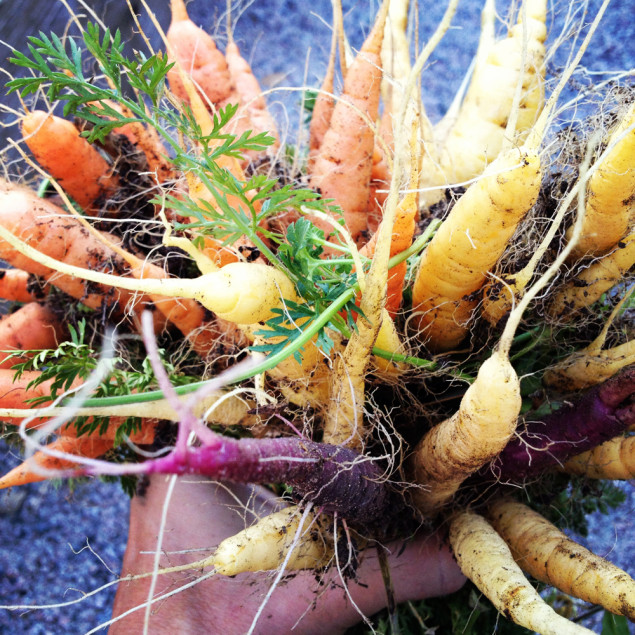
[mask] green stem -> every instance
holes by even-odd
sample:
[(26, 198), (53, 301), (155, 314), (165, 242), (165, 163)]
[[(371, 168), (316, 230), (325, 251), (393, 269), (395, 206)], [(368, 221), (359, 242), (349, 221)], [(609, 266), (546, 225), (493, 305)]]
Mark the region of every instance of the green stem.
[(421, 368), (425, 368), (431, 370), (438, 368), (438, 364), (436, 361), (423, 359), (418, 357), (400, 354), (376, 347), (373, 347), (372, 351), (373, 355), (393, 362), (404, 363)]
[(528, 344), (515, 354), (510, 356), (510, 362), (515, 362), (516, 360), (521, 358), (540, 344), (542, 340), (542, 337), (537, 337), (529, 342)]
[[(340, 310), (355, 294), (355, 289), (351, 288), (345, 292), (322, 314), (305, 330), (295, 339), (277, 353), (269, 356), (258, 365), (233, 378), (233, 383), (243, 381), (273, 368), (300, 349), (324, 326), (328, 323), (332, 315)], [(164, 397), (163, 392), (159, 390), (140, 394), (88, 399), (83, 405), (87, 407), (107, 407), (132, 403), (139, 403), (158, 400)], [(205, 380), (182, 386), (174, 387), (178, 395), (188, 394), (207, 384), (209, 380)]]
[[(359, 285), (356, 283), (344, 292), (295, 339), (277, 353), (269, 356), (258, 365), (233, 378), (234, 383), (243, 381), (273, 368), (300, 349), (320, 331), (343, 306), (352, 299), (359, 290)], [(162, 391), (153, 391), (140, 394), (88, 399), (84, 404), (85, 407), (106, 407), (159, 400), (164, 397)], [(411, 255), (421, 250), (439, 225), (441, 221), (433, 221), (423, 234), (415, 241), (411, 247), (390, 259), (388, 267), (392, 267), (406, 259)], [(436, 362), (411, 356), (397, 354), (377, 348), (373, 348), (373, 353), (380, 357), (408, 364), (419, 367), (432, 369), (436, 368)], [(188, 394), (207, 384), (209, 380), (204, 380), (183, 386), (174, 387), (178, 395)], [(466, 376), (460, 377), (471, 382), (473, 378)]]
[[(239, 212), (231, 211), (232, 220), (242, 233), (250, 239), (259, 250), (269, 261), (272, 265), (289, 276), (289, 271), (285, 268), (277, 257), (258, 235), (257, 230), (249, 224), (244, 222), (244, 220)], [(209, 191), (216, 199), (219, 205), (222, 205), (217, 196), (217, 191), (207, 175), (206, 171), (203, 169), (196, 175)], [(241, 197), (247, 206), (251, 207), (250, 202), (239, 192), (228, 192), (232, 195), (237, 195)]]

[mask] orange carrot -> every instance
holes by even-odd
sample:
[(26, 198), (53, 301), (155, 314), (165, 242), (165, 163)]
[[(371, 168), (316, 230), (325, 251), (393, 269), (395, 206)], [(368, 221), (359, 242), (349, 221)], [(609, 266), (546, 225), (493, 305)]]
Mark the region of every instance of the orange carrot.
[(96, 214), (109, 196), (118, 186), (118, 179), (113, 173), (111, 166), (87, 140), (83, 138), (71, 122), (43, 111), (35, 110), (25, 116), (21, 123), (22, 131), (25, 141), (38, 163), (55, 178), (69, 195), (83, 208), (91, 214)]
[[(192, 113), (203, 134), (210, 134), (213, 128), (213, 121), (204, 103), (188, 77), (184, 75), (179, 75), (186, 93)], [(202, 181), (192, 173), (186, 173), (189, 197), (194, 201), (204, 202), (210, 205), (219, 212), (218, 203), (215, 197), (208, 189)], [(217, 167), (226, 169), (239, 181), (246, 181), (242, 165), (236, 157), (223, 154), (217, 158)], [(207, 250), (210, 246), (210, 241), (206, 241), (205, 254), (214, 262), (217, 258), (217, 245), (212, 241), (210, 254)], [(238, 249), (243, 248), (251, 249), (254, 245), (244, 236), (232, 246)], [(234, 196), (229, 196), (226, 201), (231, 205), (242, 206), (243, 202)], [(254, 206), (257, 212), (260, 208), (261, 202), (257, 201)]]
[[(66, 213), (48, 200), (38, 198), (34, 193), (25, 188), (7, 185), (4, 190), (0, 182), (0, 224), (36, 249), (57, 260), (83, 268), (111, 272), (119, 275), (139, 278), (167, 278), (168, 274), (161, 268), (124, 251), (115, 244), (116, 238), (103, 234), (111, 246), (106, 245), (88, 231), (78, 219)], [(61, 274), (22, 255), (7, 243), (0, 239), (0, 257), (14, 266), (38, 275), (91, 308), (98, 309), (106, 308), (117, 314), (139, 313), (151, 300), (159, 311), (155, 316), (155, 327), (160, 328), (166, 319), (171, 322), (188, 338), (199, 355), (205, 358), (221, 335), (217, 325), (209, 323), (205, 310), (196, 300), (158, 296), (149, 296), (86, 282), (72, 276)]]
[[(170, 46), (169, 56), (175, 55), (175, 59), (171, 59), (179, 64), (184, 72), (190, 75), (201, 93), (214, 104), (218, 104), (224, 101), (229, 97), (233, 90), (229, 68), (224, 55), (218, 49), (212, 37), (198, 27), (190, 20), (183, 0), (171, 0), (172, 20), (167, 35), (168, 42)], [(171, 91), (178, 97), (186, 101), (190, 101), (187, 91), (181, 78), (179, 69), (175, 65), (168, 74), (168, 79)]]
[[(415, 145), (416, 139), (413, 134), (411, 141), (411, 153), (409, 187), (408, 191), (396, 209), (390, 251), (390, 257), (395, 256), (411, 246), (415, 228), (415, 221), (418, 209), (416, 187), (417, 189), (419, 171)], [(393, 319), (399, 310), (402, 298), (403, 285), (407, 270), (407, 263), (403, 261), (388, 271), (386, 302), (385, 308)], [(376, 232), (368, 243), (360, 250), (361, 254), (371, 258), (374, 253), (378, 232)]]
[[(342, 96), (335, 106), (330, 125), (316, 159), (310, 183), (313, 188), (320, 190), (324, 198), (332, 198), (342, 208), (347, 228), (355, 241), (360, 242), (367, 228), (367, 217), (374, 142), (374, 132), (368, 121), (373, 122), (377, 120), (381, 79), (381, 64), (380, 53), (389, 2), (385, 0), (371, 32), (347, 72)], [(323, 227), (326, 233), (330, 233), (330, 227)]]
[(2, 408), (11, 409), (22, 409), (28, 407), (27, 400), (51, 395), (51, 388), (52, 380), (46, 381), (38, 385), (27, 390), (27, 385), (29, 384), (40, 375), (39, 371), (25, 371), (18, 380), (14, 380), (15, 371), (5, 368), (0, 370), (0, 403)]
[[(0, 183), (0, 224), (17, 236), (37, 249), (58, 260), (84, 267), (124, 274), (128, 268), (124, 260), (93, 237), (79, 221), (48, 200), (39, 198), (27, 188), (12, 186), (3, 187)], [(0, 258), (16, 267), (41, 277), (91, 308), (99, 309), (105, 306), (112, 307), (119, 305), (119, 313), (134, 305), (132, 293), (85, 283), (80, 279), (60, 274), (22, 255), (7, 243), (0, 240)]]
[(40, 285), (37, 278), (28, 272), (17, 269), (0, 269), (0, 298), (10, 301), (23, 303), (41, 300), (45, 297), (48, 291), (48, 285)]
[(48, 308), (36, 302), (32, 302), (25, 305), (4, 319), (0, 323), (0, 368), (9, 368), (23, 360), (14, 358), (7, 358), (7, 352), (14, 350), (35, 350), (56, 348), (64, 336), (66, 330), (60, 319)]
[[(51, 396), (53, 379), (43, 381), (38, 386), (26, 387), (41, 375), (40, 371), (25, 371), (18, 379), (14, 379), (16, 371), (6, 368), (0, 368), (0, 408), (8, 410), (24, 410), (32, 407), (43, 408), (51, 404), (53, 400)], [(148, 444), (153, 442), (158, 419), (144, 418), (140, 429), (129, 435), (130, 440), (138, 444)], [(117, 430), (127, 419), (123, 416), (111, 416), (108, 425), (105, 429), (91, 433), (111, 442), (115, 439)], [(65, 437), (77, 437), (77, 428), (72, 420), (60, 427), (56, 432)], [(50, 421), (50, 417), (37, 417), (26, 424), (26, 429), (31, 430), (36, 429)], [(5, 424), (20, 426), (22, 419), (18, 417), (5, 417)], [(83, 382), (79, 378), (70, 384), (72, 388), (78, 387)], [(31, 399), (47, 397), (34, 406), (30, 403)], [(92, 418), (88, 417), (85, 425), (90, 425)]]
[[(38, 451), (34, 455), (0, 478), (0, 489), (36, 482), (44, 481), (49, 477), (39, 472), (37, 468), (56, 470), (63, 470), (71, 468), (77, 465), (72, 460), (62, 459), (52, 456), (43, 451)], [(79, 457), (96, 458), (104, 454), (113, 447), (112, 440), (102, 439), (96, 435), (77, 437), (60, 437), (46, 446), (47, 449), (68, 453)]]

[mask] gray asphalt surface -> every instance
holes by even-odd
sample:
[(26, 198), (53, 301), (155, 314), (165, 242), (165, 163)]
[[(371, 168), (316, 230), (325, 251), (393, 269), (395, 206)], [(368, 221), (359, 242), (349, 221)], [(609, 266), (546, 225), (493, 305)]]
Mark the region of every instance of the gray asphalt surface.
[[(49, 482), (0, 496), (0, 603), (33, 605), (69, 601), (116, 578), (123, 553), (127, 532), (127, 498), (116, 485), (93, 483), (72, 493), (63, 486), (56, 490)], [(265, 88), (318, 84), (323, 71), (329, 44), (330, 2), (317, 0), (310, 3), (288, 0), (255, 1), (238, 19), (235, 37)], [(424, 77), (424, 98), (430, 117), (437, 120), (450, 101), (475, 51), (481, 1), (464, 0), (451, 30), (435, 54)], [(65, 608), (23, 612), (0, 610), (0, 633), (57, 634), (81, 634), (109, 619), (114, 587)], [(584, 64), (591, 72), (635, 68), (635, 23), (632, 19), (632, 2), (613, 2)], [(595, 550), (635, 574), (635, 546), (632, 539), (635, 495), (632, 485), (626, 485), (628, 502), (612, 517), (594, 516), (590, 519), (591, 530), (589, 542)], [(45, 0), (0, 0), (0, 38), (22, 48), (23, 36), (38, 29), (62, 31), (68, 18), (58, 3)], [(346, 24), (353, 47), (361, 44), (361, 32), (367, 29), (377, 4), (360, 0), (344, 3)], [(191, 17), (210, 32), (223, 32), (224, 24), (216, 26), (226, 2), (194, 0), (190, 6)], [(278, 90), (269, 99), (280, 103), (272, 107), (284, 129), (287, 123), (293, 138), (298, 119), (285, 113), (296, 111), (300, 93)], [(426, 7), (421, 19), (422, 39), (431, 33), (445, 8), (446, 2), (419, 2)], [(87, 2), (110, 24), (121, 24), (123, 0)], [(0, 466), (4, 472), (18, 462), (4, 446), (0, 446)], [(557, 17), (550, 31), (556, 34), (565, 14), (566, 2), (556, 2)], [(167, 18), (166, 3), (151, 2), (165, 25)], [(593, 15), (600, 2), (591, 0), (588, 15)], [(553, 58), (556, 68), (565, 58), (564, 51)], [(5, 48), (0, 53), (2, 61), (7, 57)]]

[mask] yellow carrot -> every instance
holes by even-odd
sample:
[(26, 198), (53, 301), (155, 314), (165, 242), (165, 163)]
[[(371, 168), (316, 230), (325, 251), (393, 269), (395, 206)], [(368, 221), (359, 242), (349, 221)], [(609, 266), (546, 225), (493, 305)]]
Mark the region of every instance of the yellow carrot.
[(635, 362), (635, 338), (620, 345), (605, 350), (591, 351), (585, 349), (577, 351), (546, 371), (543, 377), (544, 384), (564, 392), (571, 392), (584, 389), (602, 382), (616, 374), (622, 368)]
[(508, 544), (517, 563), (532, 576), (569, 594), (594, 604), (599, 604), (612, 613), (635, 619), (635, 580), (620, 568), (589, 551), (568, 537), (538, 513), (526, 506), (510, 499), (501, 499), (490, 506), (488, 515), (494, 527)]
[(504, 540), (482, 516), (468, 512), (461, 512), (451, 519), (449, 540), (460, 568), (463, 572), (493, 604), (499, 612), (521, 626), (545, 635), (574, 635), (591, 634), (591, 631), (576, 624), (559, 615), (547, 604), (530, 584), (514, 560), (510, 551)]
[[(544, 65), (546, 29), (546, 0), (525, 0), (518, 16), (518, 23), (511, 28), (507, 38), (480, 48), (471, 82), (455, 123), (445, 139), (438, 163), (424, 158), (421, 186), (427, 187), (464, 182), (480, 175), (488, 164), (496, 158), (504, 147), (505, 140), (514, 138), (516, 143), (522, 143), (542, 108), (544, 89)], [(425, 203), (429, 205), (442, 198), (442, 187), (424, 194)], [(520, 99), (515, 110), (515, 95), (519, 81), (521, 85)], [(518, 116), (513, 130), (507, 131), (511, 116)], [(527, 20), (523, 21), (523, 11), (526, 11)]]
[(635, 263), (635, 233), (632, 233), (618, 244), (612, 252), (598, 260), (582, 271), (573, 279), (564, 285), (552, 295), (549, 311), (553, 317), (564, 318), (569, 318), (581, 309), (589, 306), (597, 301), (607, 291), (617, 284)]
[(582, 228), (582, 233), (571, 254), (571, 259), (578, 259), (586, 255), (595, 256), (604, 254), (613, 247), (627, 234), (629, 223), (633, 221), (635, 210), (635, 103), (632, 103), (627, 111), (609, 137), (607, 145), (615, 144), (614, 148), (604, 159), (600, 167), (592, 176), (588, 184), (586, 212)]
[(620, 436), (612, 439), (601, 444), (592, 450), (579, 454), (566, 462), (563, 469), (566, 473), (584, 476), (588, 478), (629, 480), (635, 478), (635, 436)]
[(507, 444), (514, 432), (521, 405), (520, 382), (506, 355), (496, 350), (481, 366), (476, 379), (463, 396), (459, 409), (453, 416), (432, 428), (416, 446), (410, 460), (410, 468), (414, 482), (424, 486), (413, 490), (412, 495), (416, 506), (424, 514), (435, 513), (451, 499), (465, 478), (497, 456)]
[(302, 511), (296, 506), (291, 506), (264, 517), (253, 525), (220, 543), (212, 556), (205, 561), (207, 566), (214, 566), (218, 574), (233, 575), (247, 571), (276, 570), (282, 563), (292, 547), (293, 549), (285, 568), (290, 570), (323, 568), (332, 559), (333, 549), (332, 539), (314, 514), (310, 513), (303, 516)]
[(488, 167), (482, 178), (471, 186), (459, 200), (422, 255), (413, 290), (413, 324), (418, 327), (418, 335), (433, 351), (447, 351), (459, 345), (467, 333), (471, 317), (478, 300), (470, 295), (482, 287), (490, 270), (501, 256), (518, 224), (536, 201), (540, 189), (541, 175), (540, 161), (536, 152), (513, 149), (502, 154)]

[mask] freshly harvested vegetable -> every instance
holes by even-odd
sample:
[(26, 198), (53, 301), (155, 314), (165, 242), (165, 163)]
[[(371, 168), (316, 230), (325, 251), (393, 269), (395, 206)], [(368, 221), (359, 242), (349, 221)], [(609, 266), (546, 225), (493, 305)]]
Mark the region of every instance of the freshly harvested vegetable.
[(591, 552), (568, 537), (538, 513), (525, 505), (510, 499), (501, 499), (489, 506), (488, 517), (494, 528), (509, 546), (515, 560), (522, 569), (537, 579), (585, 601), (602, 606), (612, 613), (627, 616), (631, 621), (635, 620), (635, 580), (620, 568)]
[[(0, 224), (16, 236), (55, 259), (101, 271), (113, 271), (121, 275), (128, 268), (125, 262), (91, 235), (87, 229), (63, 210), (46, 199), (41, 199), (28, 189), (2, 184), (0, 194)], [(82, 280), (61, 274), (22, 255), (5, 242), (0, 241), (0, 257), (17, 268), (39, 276), (92, 308), (103, 308), (121, 314), (137, 303), (132, 294), (104, 287), (93, 291)]]
[[(184, 296), (182, 285), (192, 287), (191, 281), (167, 278), (167, 273), (162, 269), (127, 253), (113, 244), (109, 236), (102, 240), (94, 236), (78, 221), (50, 202), (36, 197), (33, 193), (23, 188), (12, 187), (0, 192), (0, 225), (22, 240), (27, 241), (33, 250), (30, 257), (0, 241), (0, 256), (15, 266), (40, 276), (91, 308), (103, 308), (118, 314), (138, 310), (150, 298), (128, 292), (143, 291), (143, 287), (148, 286), (160, 297), (153, 297), (155, 305), (164, 316), (178, 327), (185, 336), (191, 336), (193, 344), (203, 357), (207, 354), (214, 334), (205, 328), (205, 312), (192, 295), (199, 293), (195, 289), (190, 292), (190, 299), (172, 299)], [(217, 287), (212, 289), (210, 280), (202, 292), (213, 299), (221, 287), (231, 288), (231, 281), (226, 281), (229, 271), (215, 277)], [(75, 277), (77, 273), (107, 285), (98, 289)], [(222, 308), (235, 316), (237, 300), (229, 298)], [(264, 278), (274, 279), (263, 290), (277, 293), (276, 273)], [(130, 275), (145, 281), (124, 280), (122, 274)], [(118, 276), (107, 276), (102, 270), (117, 272)], [(112, 287), (113, 280), (118, 287), (127, 285), (128, 291)], [(53, 267), (41, 264), (47, 256)], [(236, 263), (239, 272), (246, 263)], [(238, 297), (247, 298), (239, 289)], [(281, 285), (285, 277), (278, 274)], [(68, 276), (62, 273), (63, 267), (68, 271)]]
[(262, 90), (249, 64), (241, 54), (239, 49), (232, 36), (228, 42), (225, 54), (231, 80), (234, 86), (242, 108), (246, 111), (248, 121), (244, 122), (243, 127), (256, 133), (266, 133), (274, 137), (275, 141), (269, 151), (275, 151), (279, 146), (279, 137), (276, 124), (268, 110), (266, 102), (262, 94)]
[[(174, 60), (182, 70), (189, 75), (202, 95), (212, 104), (217, 105), (225, 101), (233, 92), (232, 80), (227, 62), (223, 53), (219, 51), (212, 37), (198, 27), (190, 20), (183, 0), (171, 0), (172, 20), (167, 35), (169, 46), (168, 54), (176, 56)], [(178, 67), (173, 67), (168, 73), (168, 79), (171, 91), (184, 101), (190, 101)]]
[(565, 319), (572, 316), (578, 311), (593, 304), (605, 293), (617, 284), (635, 263), (635, 234), (631, 234), (618, 243), (613, 251), (594, 262), (553, 294), (550, 309), (551, 316)]
[[(281, 306), (283, 299), (295, 299), (295, 292), (292, 284), (286, 275), (275, 268), (258, 263), (236, 262), (195, 279), (167, 278), (163, 272), (146, 263), (140, 263), (134, 273), (138, 280), (128, 279), (68, 264), (40, 253), (0, 231), (9, 242), (38, 262), (50, 264), (70, 276), (81, 275), (86, 279), (105, 285), (110, 284), (129, 291), (145, 291), (150, 296), (158, 296), (157, 307), (177, 324), (183, 323), (174, 316), (176, 302), (167, 303), (161, 298), (184, 298), (198, 301), (222, 319), (239, 324), (254, 324), (269, 319), (272, 315), (272, 310)], [(178, 312), (186, 321), (188, 312), (182, 309)]]
[(618, 436), (572, 458), (565, 463), (563, 469), (568, 473), (596, 479), (614, 479), (627, 480), (635, 478), (635, 436)]
[(587, 196), (587, 209), (580, 238), (572, 251), (572, 259), (578, 259), (584, 256), (599, 256), (614, 248), (620, 240), (626, 236), (635, 211), (635, 170), (633, 157), (635, 156), (635, 103), (632, 103), (608, 138), (607, 144), (613, 148), (589, 181)]
[(601, 384), (591, 389), (574, 403), (563, 407), (538, 421), (530, 420), (525, 425), (483, 473), (500, 480), (521, 483), (526, 479), (562, 464), (570, 458), (588, 450), (622, 433), (635, 422), (635, 407), (632, 402), (632, 397), (635, 392), (635, 366), (631, 365)]
[(363, 526), (376, 523), (379, 518), (386, 528), (390, 519), (397, 519), (402, 512), (402, 497), (382, 479), (382, 469), (376, 463), (345, 447), (315, 442), (300, 438), (252, 439), (233, 439), (209, 432), (207, 443), (199, 447), (189, 447), (185, 453), (174, 451), (167, 456), (151, 460), (129, 469), (135, 473), (196, 474), (233, 482), (258, 483), (285, 482), (293, 486), (295, 495), (301, 498), (306, 497), (326, 512), (337, 512), (351, 522)]
[(502, 154), (489, 165), (481, 179), (469, 187), (454, 207), (423, 254), (413, 288), (413, 321), (418, 335), (432, 351), (448, 351), (458, 346), (467, 334), (471, 317), (478, 301), (470, 295), (481, 288), (490, 270), (501, 256), (518, 224), (536, 201), (540, 189), (541, 177), (540, 159), (535, 152), (513, 149)]
[[(241, 127), (267, 111), (260, 88), (230, 36), (226, 57), (189, 19), (181, 0), (172, 0), (173, 24), (164, 42), (168, 55), (127, 57), (118, 37), (89, 24), (78, 38), (31, 38), (33, 60), (16, 53), (16, 62), (28, 70), (10, 83), (25, 95), (65, 98), (65, 114), (116, 168), (117, 182), (109, 201), (124, 201), (118, 219), (81, 219), (58, 184), (59, 206), (18, 185), (3, 185), (0, 195), (0, 249), (17, 267), (43, 275), (49, 307), (65, 306), (71, 339), (33, 359), (20, 359), (24, 377), (12, 383), (14, 371), (0, 368), (0, 413), (7, 432), (42, 452), (49, 432), (62, 440), (96, 438), (117, 448), (103, 460), (62, 452), (57, 474), (132, 477), (151, 473), (198, 474), (231, 482), (278, 484), (295, 505), (266, 517), (222, 543), (209, 559), (148, 574), (214, 567), (202, 577), (278, 568), (274, 587), (288, 569), (338, 567), (338, 574), (353, 575), (358, 552), (436, 523), (453, 527), (453, 541), (480, 512), (510, 486), (545, 492), (531, 502), (539, 510), (545, 501), (579, 530), (586, 502), (568, 500), (574, 513), (566, 514), (561, 488), (578, 481), (563, 471), (582, 459), (589, 476), (623, 477), (631, 472), (631, 437), (623, 436), (635, 420), (628, 314), (630, 265), (622, 263), (612, 277), (613, 290), (573, 335), (558, 311), (544, 315), (559, 290), (594, 264), (581, 260), (562, 272), (573, 242), (582, 229), (586, 183), (610, 155), (609, 149), (598, 158), (591, 138), (561, 133), (562, 153), (542, 141), (561, 109), (557, 99), (589, 41), (590, 28), (524, 145), (520, 143), (542, 104), (545, 0), (526, 0), (509, 37), (498, 44), (494, 39), (495, 6), (486, 1), (484, 31), (464, 109), (497, 121), (474, 132), (479, 144), (502, 149), (476, 159), (491, 164), (455, 205), (431, 244), (444, 205), (418, 212), (420, 162), (441, 166), (458, 131), (445, 120), (432, 136), (419, 102), (427, 60), (453, 18), (459, 0), (451, 0), (435, 33), (410, 64), (406, 27), (407, 2), (384, 2), (368, 40), (352, 64), (341, 58), (344, 91), (331, 117), (314, 112), (314, 124), (331, 122), (322, 142), (313, 130), (307, 169), (303, 145), (248, 163), (276, 147), (270, 122), (252, 134)], [(508, 617), (546, 632), (582, 632), (546, 609), (481, 519), (476, 521), (478, 540), (495, 544), (492, 563), (459, 548), (462, 565)], [(581, 399), (574, 385), (566, 396), (569, 406), (544, 417), (547, 405), (563, 398), (548, 382), (550, 366), (574, 350), (567, 363), (604, 354), (595, 387)], [(476, 310), (488, 278), (522, 283), (500, 317), (507, 317), (501, 337)], [(24, 381), (44, 378), (34, 368), (66, 380), (73, 393), (86, 381), (80, 400), (65, 396), (51, 406), (61, 387), (48, 382), (27, 390)], [(336, 44), (346, 48), (338, 0), (327, 82), (333, 82)], [(601, 112), (611, 112), (629, 89), (611, 92)], [(501, 87), (500, 103), (484, 99), (486, 83)], [(509, 607), (505, 589), (515, 589), (527, 602)], [(317, 191), (344, 207), (346, 228), (334, 216), (335, 206)], [(609, 347), (626, 341), (615, 353), (625, 368), (617, 374)], [(136, 452), (133, 444), (154, 440), (150, 454)], [(87, 82), (87, 63), (100, 68), (101, 76)], [(45, 402), (31, 409), (25, 399), (39, 394)], [(408, 32), (418, 38), (415, 6)], [(466, 149), (450, 169), (471, 161)], [(349, 549), (348, 565), (340, 569), (342, 547)], [(74, 328), (88, 320), (85, 341)], [(334, 229), (344, 238), (339, 245), (328, 233)], [(571, 243), (563, 237), (567, 225), (573, 225)], [(244, 80), (252, 95), (239, 97)], [(146, 347), (137, 340), (141, 320)], [(123, 90), (124, 74), (134, 91)], [(140, 317), (142, 306), (157, 310)], [(324, 221), (324, 232), (309, 221)], [(14, 181), (12, 163), (4, 173)], [(112, 235), (97, 231), (107, 223)]]
[(481, 366), (476, 379), (463, 396), (459, 409), (453, 416), (431, 429), (417, 445), (410, 460), (413, 480), (426, 486), (415, 490), (412, 495), (418, 509), (424, 514), (433, 513), (449, 501), (465, 478), (498, 455), (508, 443), (514, 432), (521, 405), (519, 380), (507, 357), (496, 350)]
[(333, 545), (323, 527), (312, 515), (304, 516), (298, 506), (291, 506), (266, 516), (253, 525), (220, 543), (211, 557), (197, 564), (201, 566), (214, 566), (216, 572), (223, 575), (234, 575), (247, 571), (275, 570), (284, 560), (293, 546), (291, 556), (286, 562), (286, 569), (291, 571), (301, 569), (321, 569), (332, 558)]
[[(419, 162), (417, 157), (416, 142), (416, 133), (419, 128), (415, 126), (411, 137), (410, 152), (410, 173), (408, 191), (400, 202), (396, 210), (392, 231), (392, 236), (390, 248), (390, 257), (395, 256), (410, 247), (414, 235), (416, 218), (418, 210), (416, 187), (418, 179), (418, 168)], [(385, 307), (390, 316), (394, 319), (401, 305), (404, 282), (407, 270), (407, 265), (405, 261), (390, 269), (388, 276)], [(374, 253), (379, 231), (377, 230), (359, 253), (370, 258)]]
[[(480, 47), (471, 81), (457, 118), (444, 141), (439, 161), (426, 159), (422, 172), (422, 187), (465, 182), (482, 174), (486, 166), (497, 158), (506, 145), (506, 140), (515, 139), (516, 143), (522, 143), (535, 122), (542, 107), (544, 90), (544, 70), (547, 6), (546, 0), (526, 0), (519, 10), (517, 23), (511, 28), (507, 38)], [(429, 205), (442, 197), (442, 189), (423, 194)], [(513, 117), (515, 124), (510, 131), (507, 126)], [(515, 95), (520, 87), (519, 99)]]
[(608, 349), (594, 351), (582, 350), (574, 353), (546, 371), (543, 377), (543, 384), (559, 389), (564, 392), (584, 389), (602, 382), (616, 374), (620, 370), (635, 363), (635, 339)]
[(449, 539), (452, 549), (462, 571), (488, 598), (501, 613), (522, 626), (545, 635), (580, 635), (593, 632), (557, 614), (541, 597), (525, 577), (513, 558), (509, 548), (505, 542), (490, 524), (480, 515), (469, 512), (460, 512), (451, 519)]
[(42, 450), (37, 452), (30, 458), (0, 478), (0, 489), (42, 481), (49, 478), (45, 470), (63, 470), (71, 468), (75, 465), (72, 460), (59, 458), (48, 451), (60, 452), (81, 457), (95, 458), (104, 454), (113, 447), (112, 441), (95, 435), (72, 437), (62, 436), (50, 443)]
[(101, 155), (80, 133), (70, 121), (39, 110), (34, 110), (23, 118), (21, 124), (24, 140), (39, 164), (57, 180), (67, 193), (83, 208), (89, 213), (95, 215), (102, 207), (106, 207), (108, 199), (118, 185), (118, 177), (113, 173), (113, 168)]
[[(353, 63), (347, 71), (342, 95), (333, 110), (330, 126), (316, 156), (311, 177), (311, 187), (319, 190), (324, 198), (332, 198), (342, 209), (347, 228), (355, 242), (359, 242), (367, 226), (367, 219), (374, 140), (374, 132), (370, 124), (377, 120), (381, 78), (381, 64), (380, 53), (389, 1), (385, 0), (378, 14), (374, 25)], [(324, 227), (327, 233), (331, 228)]]
[[(41, 399), (51, 395), (53, 380), (49, 380), (35, 384), (29, 388), (26, 388), (41, 376), (39, 371), (25, 371), (17, 379), (15, 371), (8, 368), (2, 368), (0, 371), (0, 402), (3, 408), (12, 409), (18, 409), (27, 408), (27, 401), (33, 399)], [(48, 403), (52, 402), (51, 398)]]

